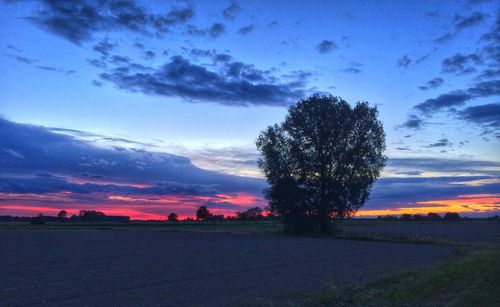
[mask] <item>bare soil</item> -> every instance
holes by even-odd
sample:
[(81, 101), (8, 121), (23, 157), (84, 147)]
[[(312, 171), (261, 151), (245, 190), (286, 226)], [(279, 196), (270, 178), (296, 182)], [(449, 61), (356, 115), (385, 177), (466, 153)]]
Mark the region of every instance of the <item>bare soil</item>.
[(451, 247), (437, 245), (405, 244), (292, 237), (281, 235), (246, 235), (214, 233), (144, 231), (76, 230), (69, 231), (55, 230), (51, 231), (12, 231), (0, 232), (0, 306), (22, 306), (42, 304), (52, 306), (72, 305), (83, 306), (231, 306), (266, 300), (279, 296), (320, 291), (330, 284), (348, 281), (360, 281), (397, 270), (430, 264), (446, 259)]

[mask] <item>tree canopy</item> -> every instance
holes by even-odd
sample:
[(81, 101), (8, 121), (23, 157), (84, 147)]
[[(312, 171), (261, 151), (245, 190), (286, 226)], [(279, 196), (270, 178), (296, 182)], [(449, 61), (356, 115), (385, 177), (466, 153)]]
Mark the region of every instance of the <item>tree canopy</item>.
[(196, 219), (199, 220), (209, 220), (212, 215), (206, 206), (201, 206), (197, 209), (196, 214)]
[(262, 156), (259, 162), (259, 166), (266, 176), (270, 186), (266, 191), (266, 197), (269, 201), (271, 212), (281, 216), (288, 230), (301, 231), (311, 227), (322, 232), (330, 231), (330, 218), (342, 218), (353, 214), (366, 202), (371, 187), (385, 164), (386, 158), (383, 154), (385, 147), (385, 135), (382, 124), (377, 118), (378, 112), (376, 107), (370, 107), (367, 102), (359, 102), (353, 107), (339, 97), (320, 95), (316, 94), (290, 106), (284, 122), (270, 126), (259, 135), (256, 144)]

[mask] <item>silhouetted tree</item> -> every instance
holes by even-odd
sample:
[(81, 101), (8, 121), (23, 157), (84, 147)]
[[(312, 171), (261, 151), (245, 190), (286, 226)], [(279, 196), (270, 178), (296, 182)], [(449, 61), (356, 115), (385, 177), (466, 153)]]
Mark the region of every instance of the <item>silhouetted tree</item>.
[(212, 215), (209, 211), (206, 206), (201, 206), (197, 209), (196, 214), (196, 219), (199, 220), (205, 220), (209, 219)]
[(168, 221), (175, 222), (179, 221), (178, 220), (178, 215), (175, 213), (170, 213), (168, 216)]
[(43, 215), (43, 214), (39, 213), (36, 217), (32, 217), (30, 221), (30, 224), (35, 225), (41, 225), (45, 224), (45, 219)]
[(416, 215), (413, 215), (413, 220), (416, 221), (422, 221), (424, 220), (424, 216), (418, 214), (414, 214)]
[(281, 216), (288, 230), (298, 231), (311, 225), (323, 232), (329, 232), (331, 217), (343, 218), (354, 214), (365, 202), (368, 197), (370, 189), (385, 164), (386, 157), (382, 154), (385, 148), (385, 134), (381, 123), (377, 118), (378, 112), (376, 107), (370, 107), (367, 102), (359, 102), (353, 108), (345, 101), (340, 98), (331, 96), (313, 95), (288, 108), (288, 115), (283, 123), (270, 126), (260, 134), (256, 144), (262, 156), (258, 164), (265, 174), (270, 187), (266, 192), (266, 197), (269, 201), (271, 211)]
[(427, 219), (430, 220), (440, 220), (441, 218), (441, 216), (439, 214), (430, 212), (430, 213), (427, 214)]
[(443, 218), (446, 220), (460, 220), (460, 215), (458, 213), (454, 212), (449, 212), (445, 214)]
[(263, 214), (263, 209), (259, 207), (252, 207), (254, 208), (249, 208), (249, 209), (243, 212), (237, 212), (236, 215), (239, 220), (254, 220), (262, 219), (263, 217), (262, 212)]
[(59, 211), (57, 215), (61, 222), (64, 222), (66, 218), (68, 213), (67, 212), (66, 210), (62, 210), (60, 211)]
[(402, 214), (400, 218), (400, 220), (405, 221), (409, 221), (413, 220), (413, 218), (411, 214)]
[(209, 219), (215, 223), (216, 222), (220, 222), (224, 221), (224, 215), (213, 215), (211, 214), (209, 218), (207, 219)]

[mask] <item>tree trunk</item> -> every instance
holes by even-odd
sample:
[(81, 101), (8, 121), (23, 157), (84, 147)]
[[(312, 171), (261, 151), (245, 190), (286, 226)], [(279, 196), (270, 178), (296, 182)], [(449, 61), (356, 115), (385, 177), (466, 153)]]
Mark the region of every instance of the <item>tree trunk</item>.
[(329, 233), (331, 230), (330, 220), (326, 207), (323, 207), (321, 211), (319, 213), (319, 217), (318, 215), (319, 220), (320, 232), (326, 234), (324, 233)]

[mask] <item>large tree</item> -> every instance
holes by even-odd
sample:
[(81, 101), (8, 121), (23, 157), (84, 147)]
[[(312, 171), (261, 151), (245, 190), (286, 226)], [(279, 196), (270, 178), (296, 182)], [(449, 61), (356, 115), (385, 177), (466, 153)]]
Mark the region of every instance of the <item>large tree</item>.
[(262, 157), (259, 161), (259, 166), (266, 176), (270, 187), (265, 191), (272, 212), (281, 216), (288, 230), (293, 231), (318, 230), (322, 232), (330, 232), (331, 218), (341, 218), (352, 215), (364, 204), (368, 197), (370, 189), (385, 164), (386, 158), (383, 154), (385, 147), (385, 134), (381, 123), (377, 118), (378, 112), (376, 107), (370, 107), (367, 102), (359, 102), (353, 107), (339, 97), (317, 95), (302, 100), (290, 107), (284, 122), (270, 126), (260, 134), (256, 143)]

